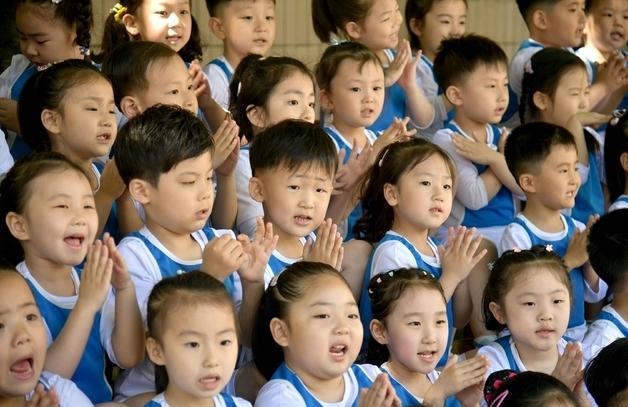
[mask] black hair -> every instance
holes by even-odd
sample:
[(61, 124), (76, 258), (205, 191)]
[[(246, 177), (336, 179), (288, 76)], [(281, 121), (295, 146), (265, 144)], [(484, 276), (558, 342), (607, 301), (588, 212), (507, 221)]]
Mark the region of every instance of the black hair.
[[(121, 177), (127, 186), (132, 179), (140, 179), (148, 181), (153, 186), (157, 185), (161, 174), (168, 172), (175, 166), (185, 160), (195, 158), (207, 152), (213, 152), (214, 146), (213, 139), (204, 123), (192, 113), (178, 106), (158, 104), (149, 108), (141, 114), (129, 120), (120, 130), (114, 145), (115, 154), (114, 158)], [(141, 159), (137, 158), (141, 153)]]
[(457, 173), (455, 165), (447, 152), (436, 145), (422, 138), (413, 138), (404, 142), (390, 144), (380, 152), (373, 165), (369, 171), (361, 188), (360, 194), (363, 211), (362, 217), (357, 221), (353, 231), (355, 235), (372, 243), (377, 243), (392, 226), (394, 219), (394, 210), (387, 202), (384, 196), (384, 184), (396, 185), (404, 174), (410, 171), (419, 164), (435, 154), (441, 157), (449, 169), (452, 180), (452, 194), (456, 185)]
[(628, 208), (614, 210), (604, 215), (591, 227), (588, 238), (587, 251), (589, 255), (589, 260), (591, 265), (599, 276), (603, 280), (608, 284), (611, 289), (623, 285), (627, 282), (628, 270), (628, 229), (625, 228), (628, 223)]
[[(126, 28), (121, 19), (125, 14), (130, 14), (134, 15), (145, 0), (119, 0), (117, 4), (125, 8), (119, 15), (113, 8), (108, 15), (105, 22), (103, 35), (101, 43), (101, 53), (95, 58), (101, 62), (117, 45), (137, 39), (132, 37), (126, 30)], [(190, 62), (196, 59), (202, 59), (202, 45), (198, 25), (194, 17), (191, 15), (191, 33), (190, 38), (186, 44), (177, 52), (185, 62)], [(189, 5), (191, 9), (191, 0)]]
[(616, 340), (602, 349), (588, 364), (585, 369), (584, 378), (587, 389), (592, 396), (599, 407), (617, 407), (624, 406), (628, 398), (628, 361), (628, 338), (624, 337)]
[(263, 295), (256, 319), (252, 337), (253, 361), (260, 372), (268, 381), (284, 359), (282, 348), (274, 341), (270, 329), (270, 323), (273, 318), (286, 319), (290, 306), (304, 296), (308, 286), (315, 279), (322, 276), (336, 276), (349, 290), (349, 285), (341, 274), (331, 266), (324, 263), (300, 261), (286, 267), (278, 276), (273, 279)]
[(342, 61), (348, 59), (359, 63), (358, 67), (360, 71), (366, 63), (370, 62), (381, 68), (381, 64), (376, 54), (367, 47), (359, 43), (353, 42), (345, 42), (340, 44), (329, 46), (322, 55), (319, 63), (316, 68), (315, 74), (317, 83), (320, 89), (324, 90), (328, 90), (331, 82), (337, 73)]
[[(419, 22), (424, 22), (425, 17), (432, 8), (435, 3), (442, 1), (443, 0), (407, 0), (405, 8), (405, 21), (411, 47), (414, 50), (418, 50), (422, 48), (420, 37), (415, 34), (412, 29), (412, 20)], [(461, 0), (467, 5), (468, 5), (467, 0)]]
[(556, 276), (556, 278), (564, 284), (568, 291), (571, 300), (571, 283), (568, 272), (561, 258), (554, 252), (547, 249), (546, 246), (534, 246), (530, 249), (524, 250), (510, 250), (503, 253), (493, 264), (483, 295), (482, 305), (485, 325), (488, 330), (495, 331), (500, 331), (506, 327), (497, 320), (489, 308), (489, 304), (493, 302), (499, 304), (503, 309), (504, 303), (504, 298), (513, 287), (516, 279), (522, 275), (524, 270), (533, 267), (537, 268), (542, 267), (546, 269)]
[[(208, 304), (216, 306), (222, 306), (229, 310), (233, 318), (237, 335), (238, 327), (235, 308), (232, 301), (223, 284), (218, 280), (203, 271), (192, 271), (161, 280), (153, 288), (147, 301), (147, 318), (148, 336), (161, 344), (162, 336), (167, 315), (179, 311), (183, 308), (203, 304)], [(160, 393), (166, 390), (169, 381), (166, 366), (155, 365), (155, 380), (156, 392)], [(209, 314), (207, 319), (212, 320)]]
[(551, 7), (560, 2), (562, 0), (516, 0), (519, 11), (524, 20), (528, 25), (530, 24), (529, 20), (537, 9)]
[(330, 138), (318, 125), (301, 120), (285, 120), (265, 130), (256, 137), (251, 144), (250, 153), (250, 161), (253, 177), (260, 171), (284, 167), (291, 171), (296, 170), (303, 166), (318, 166), (322, 169), (333, 179), (338, 168), (338, 161), (336, 149)]
[(628, 115), (625, 110), (613, 112), (615, 116), (610, 122), (606, 129), (604, 141), (604, 162), (606, 178), (606, 182), (609, 194), (609, 200), (612, 202), (624, 193), (626, 185), (626, 172), (621, 163), (621, 155), (628, 153)]
[(579, 407), (580, 403), (571, 390), (558, 379), (545, 373), (529, 371), (518, 373), (511, 370), (500, 370), (489, 375), (484, 388), (484, 396), (489, 406), (528, 407), (552, 407), (558, 405)]
[(363, 22), (373, 4), (373, 0), (312, 0), (312, 21), (314, 30), (317, 36), (321, 41), (326, 43), (330, 42), (332, 33), (338, 37), (347, 37), (343, 27), (350, 22), (354, 22), (359, 24)]
[(161, 43), (145, 41), (133, 41), (121, 44), (113, 49), (113, 51), (107, 54), (102, 64), (102, 71), (112, 82), (115, 101), (117, 107), (120, 108), (120, 103), (123, 97), (127, 96), (137, 89), (146, 90), (149, 86), (146, 76), (148, 69), (152, 64), (172, 58), (178, 55), (175, 51), (166, 45)]
[(253, 126), (248, 117), (249, 110), (255, 106), (265, 107), (274, 88), (280, 83), (296, 72), (300, 73), (311, 78), (314, 90), (315, 82), (313, 74), (301, 61), (290, 57), (263, 57), (257, 54), (249, 54), (239, 64), (235, 71), (229, 87), (230, 91), (230, 110), (240, 130), (240, 136), (245, 136), (250, 143), (255, 137)]
[[(392, 270), (372, 277), (368, 286), (368, 294), (371, 301), (372, 319), (376, 319), (386, 326), (386, 319), (395, 309), (396, 303), (401, 297), (406, 290), (415, 287), (419, 287), (423, 289), (437, 291), (441, 296), (443, 300), (443, 306), (445, 309), (447, 302), (442, 287), (437, 279), (424, 270), (415, 268), (403, 268)], [(390, 354), (387, 345), (379, 344), (371, 334), (368, 345), (367, 354), (367, 362), (378, 366), (389, 360)]]
[(91, 29), (93, 25), (93, 13), (91, 0), (70, 0), (55, 2), (48, 0), (17, 0), (17, 6), (24, 5), (37, 5), (41, 7), (50, 8), (54, 8), (54, 18), (61, 20), (70, 28), (75, 28), (76, 32), (76, 44), (81, 48), (81, 52), (88, 57), (91, 43)]
[(509, 169), (518, 183), (521, 175), (525, 173), (537, 173), (545, 160), (556, 146), (562, 146), (567, 148), (572, 147), (576, 150), (576, 144), (573, 135), (566, 129), (560, 126), (543, 122), (531, 122), (516, 127), (508, 137), (504, 150), (504, 155)]
[(466, 34), (459, 37), (444, 39), (434, 60), (434, 75), (439, 86), (444, 90), (451, 86), (460, 84), (480, 66), (495, 67), (504, 67), (507, 71), (508, 63), (508, 59), (502, 48), (496, 43), (490, 39), (485, 37), (473, 34)]
[[(210, 17), (217, 17), (218, 15), (218, 8), (223, 5), (229, 3), (234, 0), (205, 0), (205, 1)], [(272, 0), (274, 4), (277, 0)]]
[(51, 151), (51, 143), (48, 133), (42, 122), (41, 116), (43, 109), (56, 110), (62, 109), (66, 93), (72, 88), (95, 82), (100, 79), (110, 84), (109, 79), (104, 75), (91, 63), (84, 60), (74, 59), (69, 59), (51, 66), (43, 71), (37, 73), (28, 79), (20, 95), (18, 103), (18, 117), (21, 133), (26, 143), (35, 151)]
[(41, 176), (51, 172), (60, 172), (68, 170), (73, 170), (85, 177), (88, 182), (90, 181), (84, 171), (61, 154), (52, 152), (41, 152), (19, 159), (6, 175), (0, 186), (0, 247), (2, 247), (2, 256), (4, 260), (14, 266), (24, 259), (24, 252), (20, 243), (11, 233), (6, 222), (7, 215), (11, 212), (19, 214), (23, 213), (30, 198), (36, 191), (32, 190), (31, 185), (34, 180)]

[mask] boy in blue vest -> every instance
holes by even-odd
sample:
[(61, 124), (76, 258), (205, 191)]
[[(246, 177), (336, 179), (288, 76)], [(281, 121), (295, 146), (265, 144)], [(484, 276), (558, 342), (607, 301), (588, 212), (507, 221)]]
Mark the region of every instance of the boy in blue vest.
[(209, 26), (212, 32), (223, 44), (223, 55), (210, 61), (204, 68), (204, 72), (208, 76), (212, 95), (215, 101), (225, 109), (229, 109), (230, 94), (229, 85), (235, 70), (243, 58), (250, 54), (266, 55), (274, 43), (275, 35), (275, 0), (205, 0), (210, 15)]
[(591, 265), (606, 283), (613, 294), (613, 301), (604, 307), (596, 319), (589, 327), (583, 342), (584, 357), (586, 361), (591, 360), (600, 350), (619, 338), (624, 338), (628, 336), (628, 228), (628, 209), (620, 209), (602, 216), (591, 228), (587, 248)]
[(517, 215), (507, 227), (502, 237), (499, 249), (501, 253), (508, 250), (525, 249), (538, 245), (544, 246), (561, 256), (568, 270), (572, 284), (572, 308), (567, 332), (567, 336), (578, 341), (582, 340), (586, 331), (585, 310), (585, 303), (596, 303), (602, 300), (606, 294), (607, 286), (589, 265), (586, 244), (591, 224), (596, 220), (593, 216), (587, 226), (561, 212), (566, 209), (572, 208), (575, 204), (575, 197), (580, 185), (580, 177), (577, 169), (578, 161), (575, 139), (569, 131), (559, 126), (542, 122), (533, 122), (516, 127), (508, 138), (505, 148), (505, 155), (508, 166), (526, 196), (526, 204), (524, 210)]

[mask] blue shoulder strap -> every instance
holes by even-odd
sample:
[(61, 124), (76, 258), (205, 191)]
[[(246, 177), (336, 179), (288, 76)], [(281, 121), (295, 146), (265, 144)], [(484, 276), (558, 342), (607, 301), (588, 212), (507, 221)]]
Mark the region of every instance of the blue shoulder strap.
[(225, 62), (217, 58), (216, 58), (211, 61), (208, 63), (218, 66), (223, 72), (227, 78), (228, 82), (232, 81), (233, 74), (232, 73), (229, 69)]
[(220, 394), (226, 406), (227, 407), (237, 407), (236, 403), (233, 397), (230, 395), (223, 393)]
[(146, 407), (160, 407), (162, 406), (158, 403), (152, 400), (150, 400), (143, 406)]
[(11, 89), (11, 99), (17, 101), (22, 91), (25, 84), (29, 78), (33, 76), (37, 72), (37, 68), (34, 64), (30, 64), (20, 75), (17, 79), (13, 85)]
[(514, 357), (510, 344), (510, 340), (511, 336), (507, 335), (499, 338), (496, 341), (503, 349), (505, 353), (511, 370), (516, 372), (520, 372)]
[(339, 148), (340, 149), (344, 149), (346, 152), (343, 164), (345, 164), (349, 159), (352, 152), (352, 149), (334, 129), (326, 126), (324, 130), (329, 136), (331, 138), (335, 141)]
[(602, 311), (597, 315), (597, 319), (601, 320), (605, 320), (610, 322), (614, 324), (620, 331), (624, 337), (628, 337), (628, 328), (625, 327), (615, 316), (610, 313), (606, 311)]
[(323, 407), (312, 395), (306, 387), (294, 372), (286, 366), (285, 362), (280, 365), (280, 366), (274, 373), (270, 379), (280, 379), (285, 380), (291, 383), (295, 388), (299, 394), (303, 399), (306, 405), (310, 407)]

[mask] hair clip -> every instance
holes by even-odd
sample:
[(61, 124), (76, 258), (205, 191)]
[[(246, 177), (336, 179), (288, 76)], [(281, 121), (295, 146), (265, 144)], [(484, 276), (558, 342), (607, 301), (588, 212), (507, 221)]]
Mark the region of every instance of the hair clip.
[(85, 56), (89, 56), (91, 54), (91, 50), (87, 47), (81, 46), (79, 46), (79, 48), (81, 55)]
[(378, 284), (381, 284), (382, 280), (381, 277), (379, 277), (376, 279), (376, 283)]
[(553, 246), (552, 244), (548, 244), (545, 246), (545, 250), (548, 252), (553, 252)]
[(52, 3), (56, 5), (60, 4), (62, 1), (63, 0), (51, 0)]
[(274, 287), (276, 286), (278, 281), (279, 275), (274, 275), (269, 284), (269, 287)]
[(122, 17), (126, 14), (128, 8), (122, 5), (118, 2), (113, 7), (110, 11), (110, 13), (114, 13), (114, 19), (116, 23), (120, 23), (122, 21)]
[(491, 262), (490, 261), (487, 265), (489, 272), (493, 271), (493, 269), (495, 265), (495, 261)]
[(530, 60), (526, 62), (524, 66), (524, 71), (529, 74), (534, 74), (534, 72), (532, 68), (532, 64), (531, 60)]
[(612, 117), (609, 123), (612, 126), (616, 126), (619, 121), (626, 113), (627, 109), (617, 109), (612, 112)]
[(378, 167), (381, 168), (384, 160), (388, 153), (389, 149), (390, 148), (386, 148), (381, 158), (378, 163)]

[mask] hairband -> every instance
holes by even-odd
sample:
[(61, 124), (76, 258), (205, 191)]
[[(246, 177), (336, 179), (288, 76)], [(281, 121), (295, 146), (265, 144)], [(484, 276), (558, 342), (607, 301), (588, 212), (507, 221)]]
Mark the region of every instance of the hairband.
[[(385, 280), (394, 277), (395, 273), (395, 269), (387, 272), (379, 274), (374, 282), (379, 285), (380, 284)], [(422, 269), (417, 269), (418, 271), (422, 273), (423, 276), (430, 276), (434, 279), (434, 276), (426, 271)], [(374, 291), (370, 288), (369, 287), (368, 292), (369, 295), (373, 295)]]
[(116, 23), (120, 23), (122, 21), (122, 17), (127, 13), (127, 7), (124, 6), (119, 3), (116, 3), (110, 11), (110, 13), (114, 13), (114, 19)]

